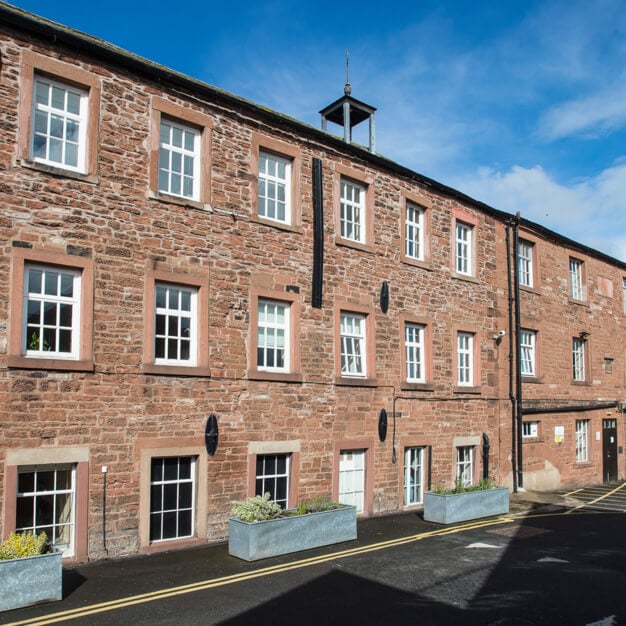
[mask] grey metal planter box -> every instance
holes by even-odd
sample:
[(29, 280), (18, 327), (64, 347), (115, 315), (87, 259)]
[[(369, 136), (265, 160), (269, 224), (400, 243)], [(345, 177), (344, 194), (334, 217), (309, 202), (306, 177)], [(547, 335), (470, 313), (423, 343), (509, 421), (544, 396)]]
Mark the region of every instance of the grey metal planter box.
[(356, 518), (356, 506), (343, 506), (337, 509), (252, 523), (243, 522), (236, 518), (229, 518), (229, 552), (232, 556), (251, 561), (356, 539), (357, 535)]
[(509, 509), (509, 490), (505, 486), (491, 489), (453, 494), (437, 494), (429, 491), (424, 494), (424, 520), (444, 524), (450, 524), (485, 517), (507, 513)]
[(58, 600), (62, 599), (62, 553), (58, 551), (41, 555), (16, 559), (0, 560), (0, 611), (4, 611), (23, 607), (42, 602)]

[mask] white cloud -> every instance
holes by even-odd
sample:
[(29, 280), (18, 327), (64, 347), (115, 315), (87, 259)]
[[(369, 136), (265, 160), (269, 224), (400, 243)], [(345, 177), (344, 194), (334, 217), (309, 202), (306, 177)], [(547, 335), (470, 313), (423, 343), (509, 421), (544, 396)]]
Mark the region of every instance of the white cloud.
[(614, 257), (626, 261), (626, 213), (625, 209), (626, 187), (626, 163), (618, 163), (594, 177), (568, 186), (558, 183), (542, 167), (524, 168), (516, 165), (506, 172), (499, 171), (489, 168), (480, 168), (473, 178), (456, 179), (455, 185), (469, 195), (498, 209), (513, 213), (520, 212), (522, 217), (540, 224), (562, 235), (580, 242)]
[(539, 123), (539, 134), (549, 140), (559, 139), (572, 135), (583, 133), (587, 135), (601, 135), (626, 125), (626, 84), (622, 82), (595, 94), (572, 100), (556, 106), (547, 111), (542, 117)]

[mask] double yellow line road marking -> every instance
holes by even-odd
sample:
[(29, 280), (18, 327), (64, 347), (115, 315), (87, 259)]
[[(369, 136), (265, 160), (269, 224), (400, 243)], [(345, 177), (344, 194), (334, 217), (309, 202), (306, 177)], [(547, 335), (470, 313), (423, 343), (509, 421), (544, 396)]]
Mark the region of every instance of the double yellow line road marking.
[[(510, 515), (484, 520), (480, 520), (452, 527), (438, 528), (434, 530), (326, 554), (231, 575), (197, 582), (95, 604), (10, 623), (4, 626), (42, 626), (66, 621), (145, 603), (162, 600), (182, 595), (247, 581), (263, 577), (331, 562), (338, 560), (417, 542), (431, 537), (444, 536), (472, 530), (518, 522), (524, 519), (559, 516), (575, 512), (581, 513), (578, 509), (586, 505), (582, 505), (576, 509), (555, 513)], [(603, 496), (607, 497), (626, 485), (626, 483)]]

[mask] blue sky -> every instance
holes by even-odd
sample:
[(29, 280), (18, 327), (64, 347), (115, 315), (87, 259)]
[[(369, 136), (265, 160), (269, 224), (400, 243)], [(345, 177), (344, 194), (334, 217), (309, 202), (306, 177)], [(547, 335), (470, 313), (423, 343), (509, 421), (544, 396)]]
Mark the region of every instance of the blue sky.
[(319, 110), (343, 94), (346, 53), (349, 49), (352, 96), (376, 107), (376, 149), (382, 155), (502, 210), (516, 213), (626, 262), (626, 6), (622, 0), (499, 0), (422, 0), (418, 2), (328, 1), (274, 0), (269, 2), (190, 0), (179, 4), (157, 0), (111, 0), (94, 3), (75, 0), (12, 0), (12, 4), (110, 42), (133, 52), (319, 128)]

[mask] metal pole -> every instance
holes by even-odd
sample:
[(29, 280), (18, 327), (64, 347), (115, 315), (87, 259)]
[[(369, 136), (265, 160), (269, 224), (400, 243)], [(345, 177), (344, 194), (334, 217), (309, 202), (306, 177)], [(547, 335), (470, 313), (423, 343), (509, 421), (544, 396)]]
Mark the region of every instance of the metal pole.
[(512, 436), (511, 455), (512, 473), (513, 491), (517, 493), (517, 473), (516, 414), (516, 400), (513, 389), (514, 364), (513, 323), (513, 302), (511, 272), (510, 227), (510, 222), (507, 222), (506, 229), (506, 247), (507, 269), (507, 282), (508, 316), (509, 353), (508, 357), (509, 365), (508, 371), (509, 387), (509, 398), (511, 402), (511, 418)]

